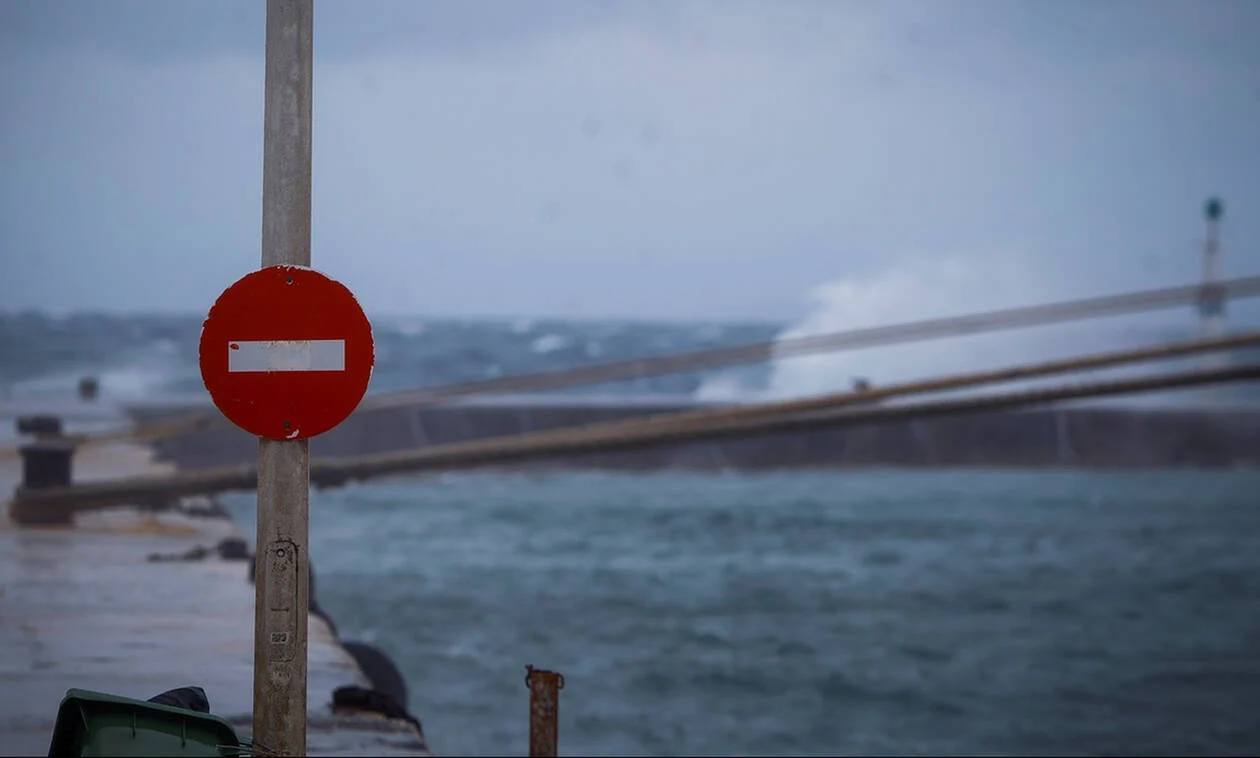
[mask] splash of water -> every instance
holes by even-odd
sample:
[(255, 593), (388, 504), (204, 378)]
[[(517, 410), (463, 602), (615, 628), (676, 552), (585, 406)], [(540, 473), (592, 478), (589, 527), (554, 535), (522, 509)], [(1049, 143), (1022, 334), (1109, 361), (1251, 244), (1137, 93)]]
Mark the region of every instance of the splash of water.
[[(729, 377), (718, 376), (702, 384), (697, 399), (761, 401), (793, 398), (847, 391), (860, 379), (878, 386), (1125, 349), (1193, 336), (1193, 315), (1158, 312), (962, 336), (804, 356), (789, 357), (776, 350), (765, 391), (748, 393)], [(1066, 282), (1017, 256), (1003, 257), (949, 258), (892, 265), (870, 277), (845, 277), (816, 287), (807, 294), (812, 308), (802, 320), (778, 335), (777, 342), (801, 337), (1030, 305), (1101, 294), (1110, 288)], [(1090, 372), (1089, 380), (1139, 375), (1151, 369), (1150, 364)], [(1020, 388), (1062, 382), (1063, 378), (1048, 378), (1007, 385)]]

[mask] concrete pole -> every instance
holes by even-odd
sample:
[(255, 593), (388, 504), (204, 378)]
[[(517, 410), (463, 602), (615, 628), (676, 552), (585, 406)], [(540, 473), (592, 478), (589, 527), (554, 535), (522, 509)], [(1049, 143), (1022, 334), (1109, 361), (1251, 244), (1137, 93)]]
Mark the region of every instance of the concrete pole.
[[(309, 449), (307, 440), (281, 441), (259, 439), (258, 475), (253, 734), (256, 744), (281, 756), (306, 755), (309, 579)], [(312, 146), (313, 0), (268, 0), (266, 21), (263, 198), (261, 263), (263, 268), (281, 264), (310, 266)]]

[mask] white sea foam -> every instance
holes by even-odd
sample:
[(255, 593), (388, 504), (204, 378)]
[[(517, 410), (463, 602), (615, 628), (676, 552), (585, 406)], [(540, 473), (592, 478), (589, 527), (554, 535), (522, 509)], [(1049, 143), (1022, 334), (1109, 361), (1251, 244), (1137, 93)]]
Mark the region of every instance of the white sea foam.
[(571, 341), (568, 337), (555, 334), (546, 334), (535, 339), (532, 343), (532, 348), (535, 353), (542, 354), (551, 353), (563, 349), (569, 345)]
[(171, 378), (171, 372), (167, 367), (149, 365), (141, 366), (137, 365), (97, 370), (65, 371), (13, 383), (10, 393), (13, 398), (66, 397), (76, 394), (79, 381), (86, 376), (93, 376), (98, 380), (100, 395), (109, 399), (128, 400), (149, 398), (161, 392)]
[[(1034, 327), (803, 356), (789, 357), (781, 353), (772, 361), (766, 390), (749, 394), (730, 377), (718, 376), (703, 383), (696, 393), (698, 400), (750, 401), (783, 399), (846, 391), (857, 378), (883, 385), (1116, 350), (1164, 341), (1171, 332), (1184, 339), (1193, 335), (1193, 314), (1187, 311), (1180, 314), (1161, 312)], [(807, 294), (811, 307), (804, 318), (777, 336), (778, 343), (794, 338), (1058, 301), (1107, 293), (1106, 288), (1073, 286), (1014, 257), (969, 259), (965, 263), (960, 259), (942, 259), (890, 266), (871, 277), (845, 277), (816, 287)], [(1134, 375), (1150, 370), (1149, 364), (1089, 373), (1088, 379)], [(1065, 381), (1060, 377), (1018, 383), (1020, 387)]]
[(377, 320), (383, 322), (382, 325), (393, 330), (403, 337), (414, 337), (425, 333), (428, 329), (427, 319), (420, 317), (407, 316), (403, 317), (389, 317)]

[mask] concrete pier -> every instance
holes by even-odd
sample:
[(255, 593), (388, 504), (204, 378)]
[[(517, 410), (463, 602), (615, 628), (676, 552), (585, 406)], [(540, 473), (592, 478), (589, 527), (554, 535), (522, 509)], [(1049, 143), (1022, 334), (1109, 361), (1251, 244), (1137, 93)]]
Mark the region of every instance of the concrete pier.
[[(48, 749), (58, 705), (66, 690), (75, 686), (144, 700), (172, 688), (196, 684), (206, 690), (212, 712), (232, 722), (242, 738), (251, 735), (254, 591), (248, 579), (250, 559), (224, 557), (213, 549), (223, 540), (243, 537), (235, 524), (208, 500), (187, 499), (180, 511), (156, 513), (124, 508), (78, 515), (72, 526), (19, 528), (4, 517), (0, 522), (0, 755), (44, 755)], [(421, 732), (407, 721), (332, 709), (332, 692), (345, 685), (371, 688), (371, 683), (322, 618), (309, 614), (309, 752), (313, 755), (430, 755)], [(74, 459), (74, 480), (85, 481), (174, 470), (173, 464), (156, 461), (150, 448), (119, 443), (84, 447)], [(21, 459), (0, 457), (0, 493), (10, 494), (21, 478)], [(173, 556), (199, 552), (197, 547), (211, 548), (203, 559), (153, 561), (150, 556)], [(12, 429), (13, 418), (0, 417)]]
[[(738, 439), (571, 457), (542, 465), (632, 470), (667, 469), (711, 470), (720, 469), (757, 470), (805, 467), (913, 466), (918, 467), (981, 466), (1097, 468), (1223, 468), (1260, 467), (1260, 412), (1252, 409), (1182, 410), (1087, 406), (1079, 405), (896, 422), (871, 426), (819, 430), (758, 438)], [(638, 401), (559, 398), (501, 398), (425, 407), (399, 407), (359, 411), (332, 431), (312, 441), (312, 456), (319, 458), (346, 457), (696, 409), (698, 405), (681, 400)], [(221, 426), (162, 441), (155, 446), (161, 459), (177, 463), (183, 470), (251, 463), (255, 454), (254, 439), (233, 427)], [(188, 412), (185, 408), (133, 408), (137, 417), (150, 420)]]

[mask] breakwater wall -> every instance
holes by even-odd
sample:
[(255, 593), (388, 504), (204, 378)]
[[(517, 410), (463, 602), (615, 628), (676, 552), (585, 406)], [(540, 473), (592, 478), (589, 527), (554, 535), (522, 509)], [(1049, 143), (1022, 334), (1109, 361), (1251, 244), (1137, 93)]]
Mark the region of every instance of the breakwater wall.
[[(1187, 467), (1202, 468), (1260, 467), (1260, 410), (1165, 410), (1075, 406), (1011, 412), (994, 412), (669, 446), (634, 451), (573, 456), (527, 467), (568, 467), (625, 470), (756, 470), (800, 467), (955, 466), (1123, 468)], [(311, 441), (313, 457), (335, 458), (582, 425), (699, 408), (694, 404), (676, 401), (647, 402), (518, 399), (419, 407), (359, 410), (337, 428)], [(257, 440), (236, 428), (217, 427), (157, 442), (157, 455), (185, 470), (255, 462)], [(144, 421), (176, 416), (192, 406), (131, 408), (132, 416)]]

